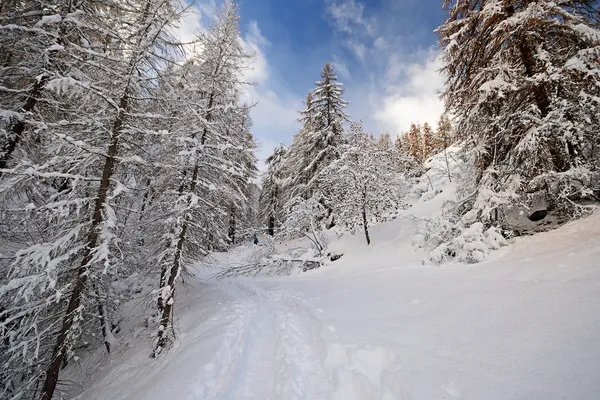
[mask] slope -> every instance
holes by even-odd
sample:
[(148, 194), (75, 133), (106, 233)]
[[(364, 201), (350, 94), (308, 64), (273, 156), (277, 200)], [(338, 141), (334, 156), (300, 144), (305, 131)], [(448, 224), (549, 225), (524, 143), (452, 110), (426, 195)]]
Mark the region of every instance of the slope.
[[(597, 399), (600, 394), (600, 266), (600, 214), (563, 226), (557, 230), (515, 240), (479, 264), (422, 265), (423, 254), (411, 245), (415, 231), (412, 215), (432, 215), (452, 193), (451, 185), (442, 186), (431, 199), (424, 195), (394, 221), (372, 227), (373, 244), (367, 247), (361, 235), (332, 239), (330, 248), (345, 255), (340, 260), (313, 271), (288, 277), (214, 280), (208, 270), (198, 267), (198, 278), (181, 290), (177, 311), (177, 338), (175, 347), (155, 361), (148, 358), (150, 340), (132, 341), (119, 347), (119, 353), (83, 383), (79, 399), (333, 399), (340, 400), (379, 399), (471, 399), (508, 400)], [(239, 260), (254, 251), (250, 245), (219, 256), (220, 264)]]

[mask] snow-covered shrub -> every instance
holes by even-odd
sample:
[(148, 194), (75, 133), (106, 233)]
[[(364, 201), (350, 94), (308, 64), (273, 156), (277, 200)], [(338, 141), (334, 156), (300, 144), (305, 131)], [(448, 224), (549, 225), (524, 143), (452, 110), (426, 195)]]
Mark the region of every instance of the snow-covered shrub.
[(449, 242), (445, 242), (436, 247), (429, 255), (429, 262), (440, 263), (452, 259), (459, 262), (470, 263), (477, 263), (483, 261), (492, 250), (498, 249), (506, 243), (504, 238), (501, 234), (498, 229), (492, 226), (486, 229), (481, 222), (477, 222), (462, 230), (460, 234)]
[(476, 263), (481, 261), (493, 250), (497, 249), (506, 244), (506, 240), (499, 229), (493, 226), (487, 227), (482, 222), (471, 222), (464, 218), (460, 218), (455, 203), (447, 203), (445, 209), (432, 219), (426, 220), (413, 240), (413, 245), (430, 250), (425, 262), (440, 263), (453, 260), (466, 263)]
[(317, 200), (317, 196), (314, 196), (307, 200), (297, 197), (290, 202), (286, 206), (290, 211), (278, 237), (284, 240), (301, 237), (305, 237), (309, 239), (316, 250), (321, 254), (326, 247), (325, 237), (322, 233), (323, 228), (321, 224), (327, 216), (327, 211), (323, 203)]

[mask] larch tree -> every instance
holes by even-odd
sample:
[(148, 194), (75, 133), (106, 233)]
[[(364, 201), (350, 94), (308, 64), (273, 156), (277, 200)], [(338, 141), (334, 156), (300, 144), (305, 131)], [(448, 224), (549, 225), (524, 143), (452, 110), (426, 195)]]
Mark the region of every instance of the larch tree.
[[(97, 285), (116, 268), (118, 261), (113, 252), (118, 248), (119, 200), (130, 191), (119, 178), (124, 175), (121, 166), (142, 162), (136, 142), (141, 133), (137, 128), (146, 94), (157, 75), (179, 50), (168, 30), (180, 15), (170, 2), (155, 0), (132, 0), (115, 2), (55, 2), (47, 7), (42, 4), (29, 15), (40, 20), (23, 32), (44, 34), (55, 41), (44, 51), (52, 54), (57, 63), (44, 63), (52, 66), (32, 81), (31, 71), (25, 70), (23, 95), (27, 104), (29, 98), (43, 96), (45, 100), (24, 111), (8, 124), (8, 143), (16, 138), (20, 153), (6, 164), (0, 183), (3, 212), (17, 223), (16, 229), (29, 233), (28, 239), (20, 243), (0, 281), (0, 297), (3, 307), (0, 329), (3, 339), (9, 329), (8, 354), (1, 354), (3, 365), (8, 372), (5, 389), (14, 398), (38, 388), (34, 395), (45, 400), (51, 399), (56, 389), (60, 369), (74, 354), (74, 346), (92, 320), (102, 316), (103, 308)], [(38, 92), (36, 82), (43, 82)]]
[(413, 123), (408, 131), (405, 135), (405, 139), (406, 150), (410, 156), (412, 156), (414, 160), (418, 162), (422, 162), (423, 154), (423, 141), (422, 137), (421, 128), (419, 125)]
[(285, 160), (287, 150), (283, 145), (279, 145), (274, 149), (273, 154), (266, 159), (267, 169), (262, 178), (262, 186), (259, 201), (259, 211), (260, 209), (259, 220), (261, 226), (266, 226), (266, 231), (269, 236), (274, 236), (276, 231), (280, 226), (283, 220), (283, 188), (282, 188), (284, 172), (283, 167)]
[(321, 189), (318, 185), (318, 176), (320, 171), (340, 156), (340, 148), (344, 140), (343, 123), (348, 120), (345, 110), (347, 103), (342, 97), (343, 93), (342, 85), (338, 80), (332, 64), (327, 62), (321, 74), (321, 80), (316, 82), (317, 87), (307, 96), (306, 107), (301, 113), (302, 128), (295, 136), (290, 149), (287, 186), (291, 198), (300, 196), (306, 199), (310, 197)]
[(517, 0), (446, 0), (443, 4), (448, 18), (437, 30), (443, 52), (443, 72), (447, 75), (446, 89), (443, 95), (447, 109), (457, 118), (457, 132), (467, 137), (467, 151), (473, 155), (476, 173), (472, 182), (466, 219), (472, 222), (478, 220), (511, 229), (505, 218), (509, 210), (528, 208), (535, 197), (542, 197), (548, 209), (564, 220), (585, 211), (585, 202), (598, 197), (598, 163), (600, 71), (600, 33), (597, 22), (597, 2), (590, 0), (577, 1)]
[(198, 35), (198, 51), (194, 58), (188, 79), (188, 99), (195, 99), (190, 104), (192, 120), (181, 120), (178, 130), (180, 149), (176, 154), (179, 167), (178, 180), (172, 180), (170, 207), (168, 211), (170, 216), (165, 222), (165, 235), (160, 255), (161, 275), (158, 293), (159, 324), (152, 358), (161, 353), (172, 337), (168, 332), (171, 326), (176, 283), (184, 267), (199, 255), (208, 251), (202, 239), (208, 236), (210, 243), (227, 244), (231, 226), (232, 208), (239, 209), (249, 194), (248, 183), (256, 174), (253, 137), (249, 131), (250, 124), (247, 106), (240, 104), (241, 92), (245, 86), (243, 74), (252, 61), (253, 55), (245, 52), (240, 41), (238, 8), (233, 2), (227, 1), (217, 11), (214, 23)]
[(423, 162), (436, 153), (437, 148), (436, 147), (436, 139), (432, 128), (428, 123), (424, 123), (422, 127), (422, 160)]
[(436, 143), (439, 150), (442, 150), (447, 148), (453, 144), (455, 140), (455, 137), (453, 128), (452, 123), (447, 113), (441, 115), (437, 125), (435, 136)]
[(323, 184), (331, 189), (328, 192), (328, 203), (333, 205), (333, 212), (340, 227), (351, 232), (355, 232), (360, 229), (364, 234), (368, 246), (371, 242), (369, 227), (370, 223), (383, 221), (398, 210), (401, 206), (401, 199), (405, 186), (401, 175), (396, 167), (396, 155), (392, 146), (379, 147), (378, 142), (372, 140), (364, 131), (360, 122), (353, 122), (350, 127), (341, 157), (330, 164), (322, 173), (320, 177)]

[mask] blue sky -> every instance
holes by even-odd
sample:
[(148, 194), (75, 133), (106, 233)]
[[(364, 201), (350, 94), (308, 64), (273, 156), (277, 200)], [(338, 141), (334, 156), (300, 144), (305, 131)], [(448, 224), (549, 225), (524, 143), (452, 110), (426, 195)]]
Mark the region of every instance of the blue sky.
[[(377, 135), (387, 131), (394, 135), (406, 130), (411, 122), (435, 124), (442, 110), (437, 94), (443, 85), (437, 70), (440, 66), (434, 30), (444, 20), (440, 0), (240, 0), (241, 28), (245, 45), (257, 55), (253, 70), (247, 75), (259, 85), (249, 90), (248, 98), (259, 103), (253, 110), (254, 132), (261, 145), (259, 156), (264, 159), (277, 143), (289, 144), (299, 126), (296, 120), (306, 93), (313, 87), (326, 60), (333, 63), (346, 90), (345, 97), (350, 103), (348, 111), (352, 119), (362, 119), (366, 129)], [(197, 0), (196, 5), (201, 15), (204, 6), (213, 4), (219, 0)], [(194, 30), (198, 22), (189, 20), (187, 30)]]

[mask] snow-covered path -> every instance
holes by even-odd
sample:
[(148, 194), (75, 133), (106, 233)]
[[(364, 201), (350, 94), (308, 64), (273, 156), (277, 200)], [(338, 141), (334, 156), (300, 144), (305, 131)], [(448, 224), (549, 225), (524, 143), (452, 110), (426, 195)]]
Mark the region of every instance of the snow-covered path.
[(80, 399), (161, 399), (204, 399), (409, 400), (428, 399), (550, 400), (559, 399), (598, 400), (600, 393), (600, 213), (551, 232), (522, 239), (493, 254), (486, 262), (475, 265), (423, 266), (410, 246), (410, 230), (402, 230), (398, 222), (373, 228), (374, 245), (367, 248), (357, 237), (335, 244), (345, 257), (326, 267), (290, 277), (195, 282), (179, 292), (176, 346), (157, 360), (148, 360), (149, 345), (145, 341), (114, 355), (110, 365), (88, 382)]
[(221, 312), (234, 316), (225, 330), (222, 341), (210, 362), (204, 366), (203, 383), (195, 386), (189, 399), (358, 399), (371, 398), (394, 399), (399, 397), (393, 395), (393, 380), (384, 378), (394, 369), (396, 358), (391, 350), (375, 346), (346, 346), (338, 342), (334, 328), (323, 326), (318, 315), (321, 311), (310, 308), (297, 293), (291, 291), (263, 290), (248, 281), (233, 280), (214, 285), (230, 297), (228, 304)]

